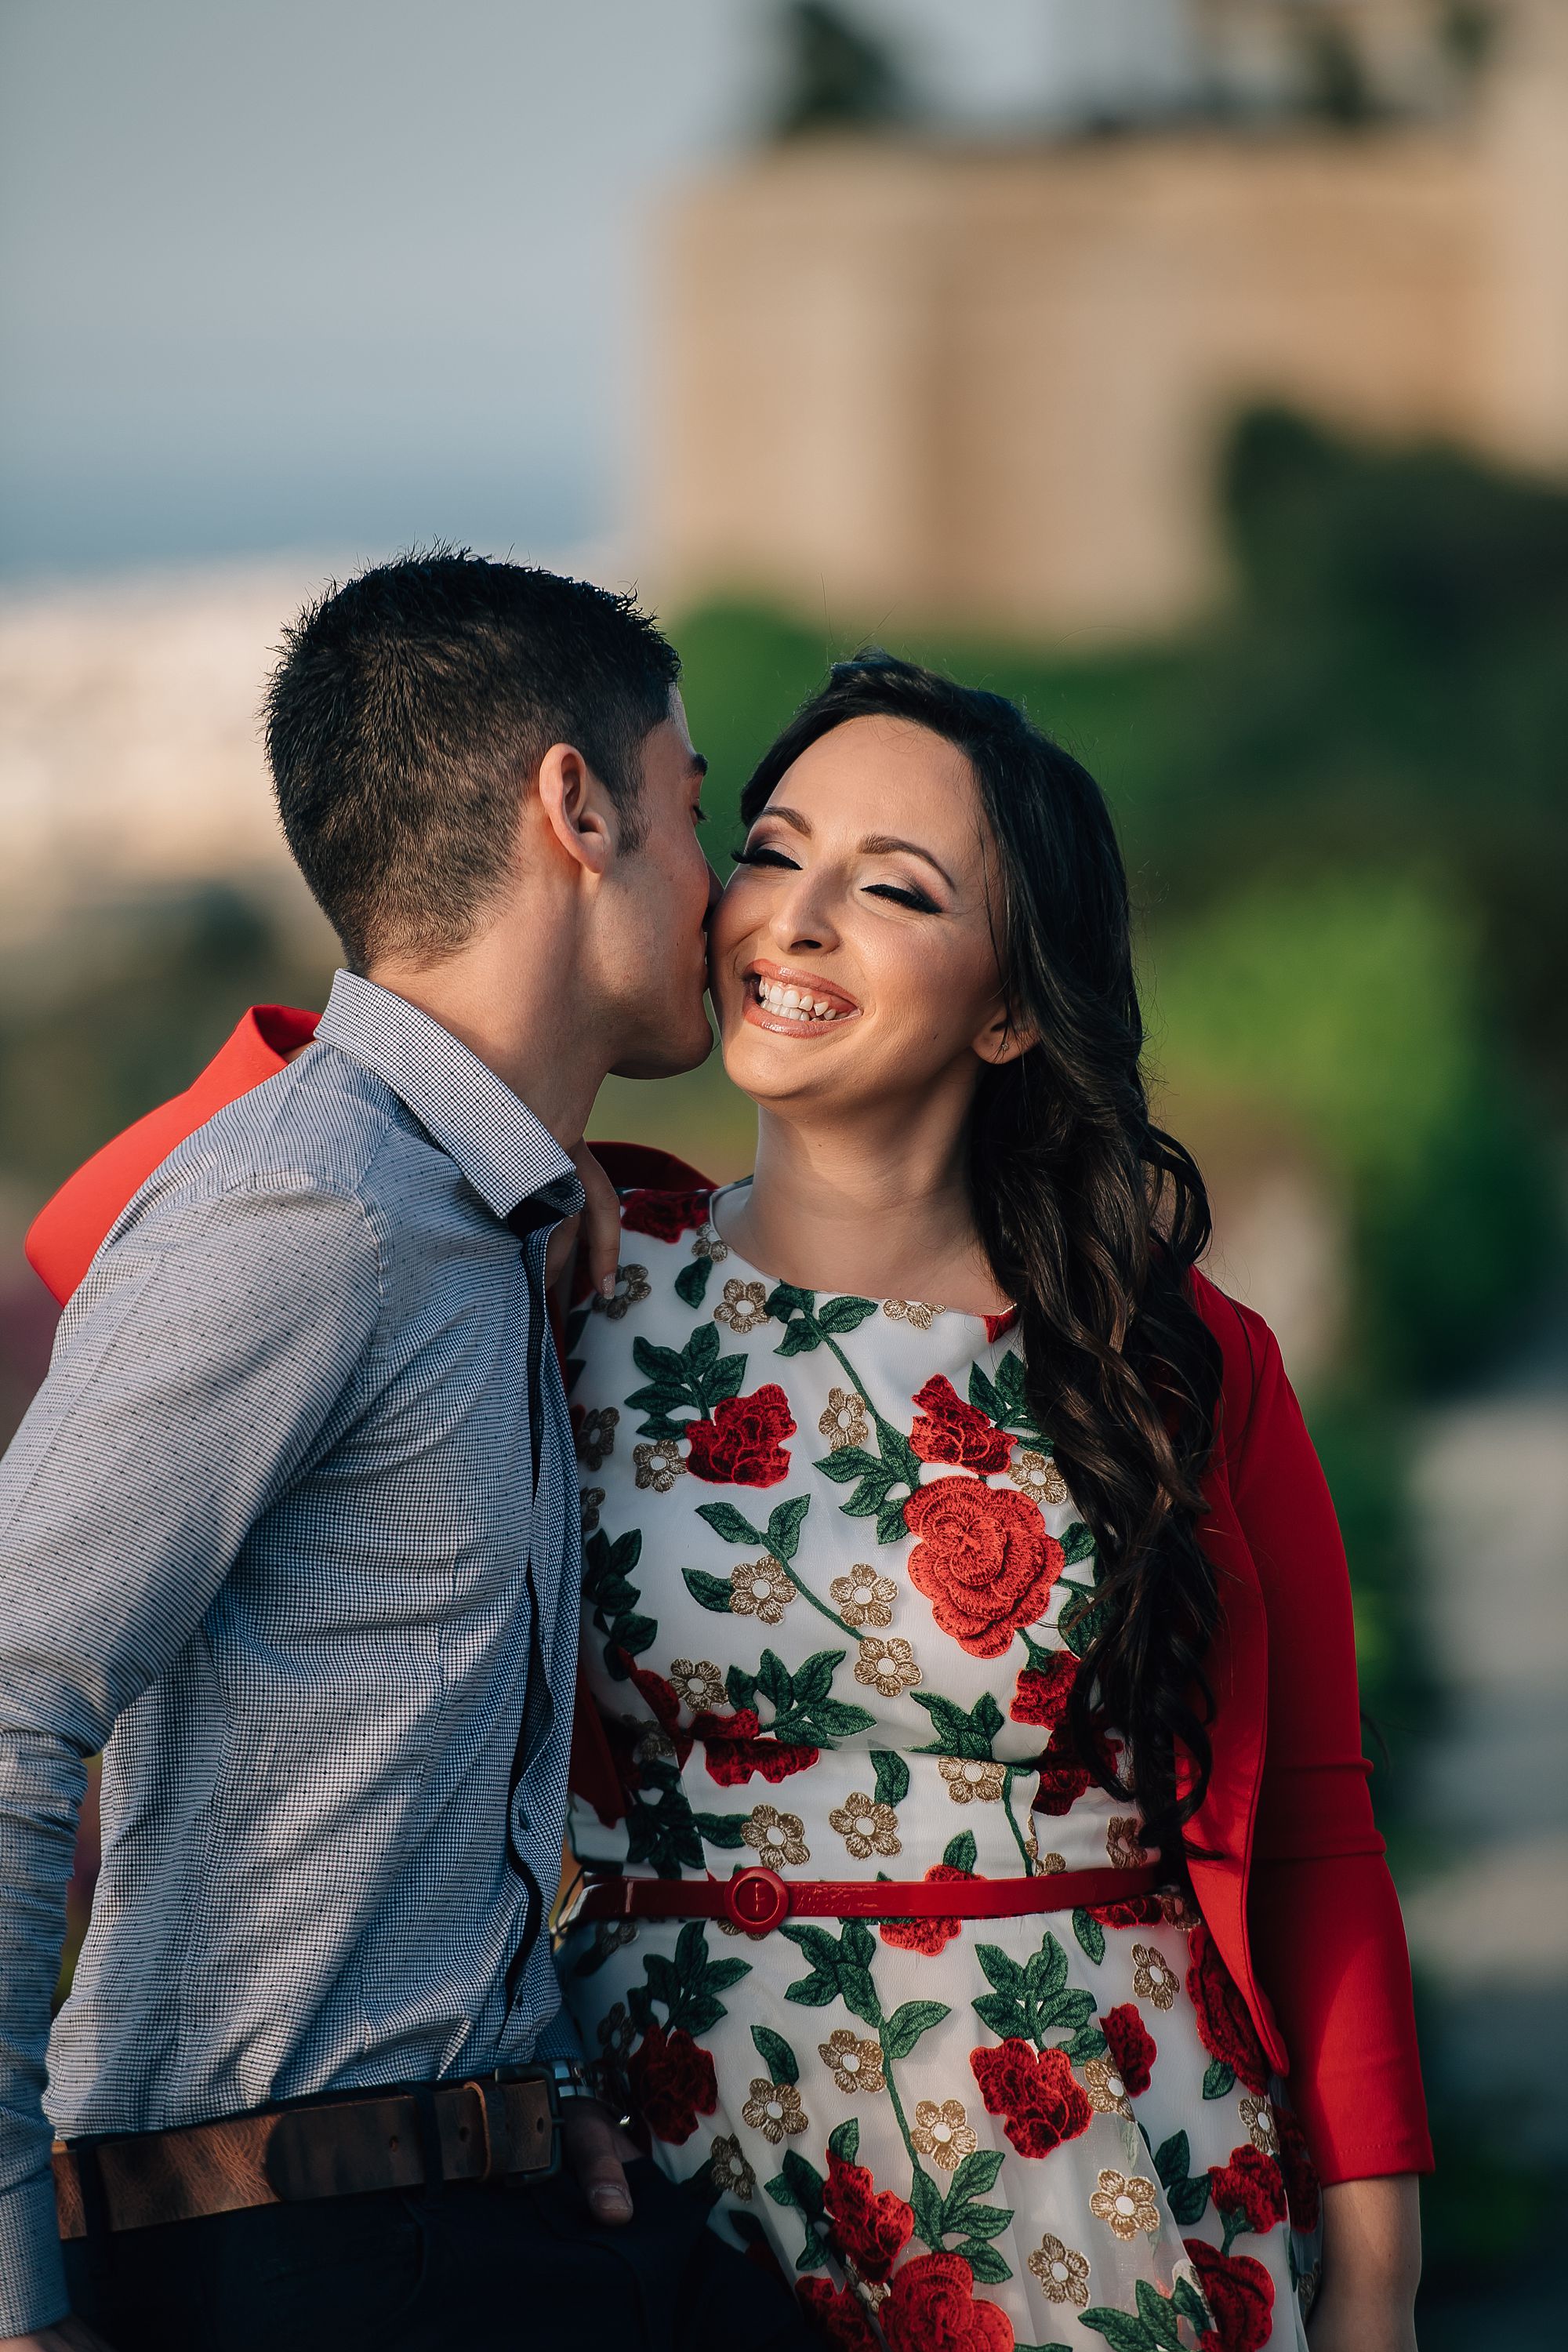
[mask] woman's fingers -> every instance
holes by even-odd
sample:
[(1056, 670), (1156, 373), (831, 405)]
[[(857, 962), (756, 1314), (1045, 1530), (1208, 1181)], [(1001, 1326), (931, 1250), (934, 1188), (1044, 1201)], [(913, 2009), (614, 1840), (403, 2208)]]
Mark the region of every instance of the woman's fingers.
[(613, 1294), (619, 1260), (621, 1232), (619, 1201), (616, 1190), (590, 1148), (584, 1142), (571, 1154), (586, 1198), (581, 1222), (579, 1244), (585, 1255), (591, 1287), (606, 1297)]
[(595, 2219), (608, 2224), (625, 2223), (632, 2215), (632, 2200), (623, 2167), (622, 2154), (629, 2145), (615, 2126), (609, 2113), (595, 2101), (574, 2099), (566, 2103), (563, 2128), (566, 2157)]

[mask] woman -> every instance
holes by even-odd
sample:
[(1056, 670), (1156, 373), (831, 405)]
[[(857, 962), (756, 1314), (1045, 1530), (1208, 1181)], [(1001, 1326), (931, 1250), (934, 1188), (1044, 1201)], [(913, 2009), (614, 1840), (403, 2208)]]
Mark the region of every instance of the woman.
[(712, 987), (729, 1075), (759, 1104), (757, 1171), (745, 1185), (627, 1195), (619, 1283), (571, 1328), (587, 1536), (584, 1667), (616, 1773), (572, 1827), (589, 1889), (568, 1937), (569, 1979), (585, 2042), (625, 2059), (659, 2161), (716, 2203), (715, 2226), (773, 2250), (833, 2343), (914, 2352), (1089, 2345), (1406, 2352), (1418, 2259), (1414, 2175), (1429, 2165), (1402, 1934), (1360, 1763), (1347, 1577), (1330, 1505), (1269, 1334), (1195, 1272), (1209, 1218), (1194, 1163), (1148, 1118), (1122, 863), (1097, 786), (1006, 703), (877, 654), (840, 667), (764, 759), (743, 795), (747, 844), (711, 926)]

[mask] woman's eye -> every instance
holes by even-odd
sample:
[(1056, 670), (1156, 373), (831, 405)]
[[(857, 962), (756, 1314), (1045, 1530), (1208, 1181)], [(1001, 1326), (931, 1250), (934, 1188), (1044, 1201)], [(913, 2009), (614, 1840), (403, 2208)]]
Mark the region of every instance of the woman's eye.
[(916, 888), (886, 884), (866, 886), (867, 894), (881, 896), (920, 912), (933, 913), (937, 911), (936, 904), (924, 893)]
[(751, 866), (766, 866), (799, 871), (796, 862), (787, 857), (779, 850), (765, 844), (742, 847), (734, 853), (735, 863)]

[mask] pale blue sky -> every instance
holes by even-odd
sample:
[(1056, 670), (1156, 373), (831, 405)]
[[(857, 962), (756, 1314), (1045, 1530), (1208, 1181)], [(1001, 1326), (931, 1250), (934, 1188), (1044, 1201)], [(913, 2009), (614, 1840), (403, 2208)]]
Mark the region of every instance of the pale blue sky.
[[(438, 533), (491, 548), (556, 548), (622, 530), (641, 368), (658, 294), (653, 219), (662, 192), (746, 142), (770, 81), (773, 0), (0, 0), (0, 572), (16, 577), (290, 547), (363, 553)], [(920, 81), (954, 119), (993, 122), (1033, 117), (1129, 52), (1152, 57), (1179, 0), (858, 0), (857, 14), (900, 35)]]

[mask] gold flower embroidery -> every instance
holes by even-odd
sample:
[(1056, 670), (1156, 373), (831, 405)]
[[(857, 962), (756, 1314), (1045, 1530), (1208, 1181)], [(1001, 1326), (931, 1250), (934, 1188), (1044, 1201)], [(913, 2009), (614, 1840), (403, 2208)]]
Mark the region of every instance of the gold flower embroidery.
[(1131, 1952), (1134, 1964), (1133, 1987), (1137, 1998), (1150, 2001), (1159, 2011), (1168, 2011), (1173, 2005), (1180, 1980), (1160, 1953), (1151, 1947), (1135, 1942)]
[(614, 1450), (616, 1433), (620, 1415), (617, 1408), (605, 1407), (587, 1411), (577, 1432), (576, 1449), (578, 1459), (589, 1471), (597, 1471)]
[(942, 2170), (952, 2172), (963, 2158), (974, 2152), (978, 2145), (975, 2131), (969, 2126), (963, 2105), (951, 2098), (940, 2104), (925, 2099), (917, 2104), (910, 2137), (915, 2148)]
[(1008, 1468), (1008, 1477), (1016, 1486), (1040, 1505), (1061, 1505), (1070, 1502), (1069, 1492), (1062, 1475), (1053, 1460), (1036, 1451), (1025, 1450), (1016, 1453)]
[(743, 1282), (731, 1277), (725, 1282), (722, 1301), (713, 1308), (713, 1319), (726, 1325), (738, 1336), (746, 1336), (769, 1318), (766, 1305), (767, 1290), (761, 1281)]
[(881, 1856), (894, 1856), (901, 1851), (901, 1843), (897, 1833), (897, 1816), (891, 1806), (858, 1793), (850, 1795), (843, 1806), (829, 1812), (830, 1826), (843, 1837), (850, 1855), (857, 1859), (867, 1859), (873, 1852)]
[(1088, 2305), (1089, 2264), (1086, 2255), (1067, 2247), (1061, 2239), (1048, 2232), (1042, 2239), (1039, 2246), (1027, 2259), (1027, 2268), (1034, 2274), (1047, 2300), (1053, 2304), (1070, 2304), (1080, 2309)]
[(1106, 1849), (1114, 1867), (1125, 1869), (1141, 1867), (1149, 1858), (1140, 1838), (1142, 1823), (1134, 1817), (1111, 1819), (1106, 1832)]
[(758, 1804), (744, 1821), (742, 1832), (745, 1843), (756, 1851), (763, 1861), (775, 1866), (780, 1861), (799, 1867), (809, 1860), (809, 1853), (805, 1842), (801, 1817), (781, 1812), (771, 1804)]
[(672, 1661), (669, 1670), (669, 1679), (678, 1695), (694, 1714), (717, 1709), (723, 1705), (726, 1694), (718, 1664), (709, 1660), (691, 1661), (680, 1659)]
[(636, 1444), (633, 1449), (637, 1487), (640, 1489), (651, 1488), (658, 1494), (668, 1493), (678, 1476), (685, 1474), (687, 1465), (679, 1451), (680, 1441), (669, 1436), (650, 1443)]
[(883, 1312), (888, 1318), (896, 1321), (905, 1321), (920, 1331), (929, 1331), (933, 1319), (946, 1311), (944, 1307), (925, 1303), (898, 1299), (889, 1299), (883, 1302)]
[(580, 1491), (580, 1516), (582, 1534), (586, 1537), (597, 1531), (600, 1521), (600, 1510), (605, 1499), (605, 1490), (598, 1486), (586, 1486)]
[(742, 2120), (752, 2128), (759, 2131), (775, 2147), (784, 2137), (797, 2135), (808, 2129), (808, 2118), (802, 2106), (798, 2092), (794, 2085), (774, 2084), (767, 2078), (752, 2078), (750, 2095), (742, 2108)]
[(854, 1673), (858, 1683), (875, 1688), (883, 1696), (893, 1698), (922, 1679), (921, 1670), (914, 1659), (910, 1643), (898, 1636), (885, 1642), (878, 1637), (867, 1637), (860, 1641)]
[(1030, 1843), (1033, 1838), (1033, 1822), (1026, 1841), (1037, 1862), (1039, 1875), (1065, 1871), (1067, 1867), (1065, 1858), (1058, 1853), (1052, 1851), (1040, 1857), (1036, 1847)]
[(637, 2036), (637, 2028), (625, 2004), (617, 2002), (599, 2021), (596, 2029), (598, 2041), (606, 2056), (614, 2060), (625, 2060)]
[(632, 1306), (651, 1296), (647, 1266), (628, 1264), (617, 1266), (615, 1293), (607, 1299), (595, 1292), (591, 1301), (592, 1309), (616, 1320), (622, 1318)]
[(1278, 2132), (1268, 2098), (1243, 2096), (1239, 2102), (1240, 2117), (1254, 2147), (1266, 2157), (1278, 2157), (1279, 2148)]
[(1117, 2170), (1102, 2169), (1098, 2175), (1098, 2187), (1089, 2199), (1091, 2214), (1107, 2224), (1118, 2239), (1126, 2243), (1141, 2231), (1155, 2231), (1160, 2226), (1159, 2211), (1154, 2200), (1154, 2182), (1142, 2176), (1126, 2176)]
[(890, 1623), (898, 1589), (893, 1580), (879, 1574), (868, 1565), (857, 1564), (848, 1574), (832, 1580), (829, 1592), (846, 1625), (854, 1630), (867, 1624), (884, 1627)]
[(715, 1226), (710, 1222), (696, 1235), (691, 1244), (691, 1254), (694, 1258), (718, 1265), (730, 1255), (729, 1246), (720, 1236)]
[(777, 1624), (794, 1596), (794, 1588), (783, 1565), (768, 1555), (754, 1562), (739, 1565), (731, 1573), (731, 1607), (732, 1613), (747, 1616), (755, 1614), (763, 1624)]
[(716, 2136), (711, 2144), (710, 2158), (710, 2174), (714, 2188), (721, 2195), (729, 2193), (748, 2203), (752, 2200), (755, 2185), (755, 2173), (740, 2148), (738, 2136)]
[(949, 1797), (954, 1803), (967, 1804), (973, 1801), (994, 1801), (1002, 1799), (1005, 1782), (1005, 1768), (997, 1762), (942, 1757), (939, 1762), (940, 1775), (948, 1785)]
[(819, 1433), (828, 1441), (833, 1453), (847, 1447), (864, 1445), (868, 1434), (867, 1401), (857, 1392), (835, 1387), (829, 1390), (828, 1405), (818, 1419)]
[(1109, 2057), (1088, 2061), (1080, 2069), (1084, 2087), (1094, 2112), (1112, 2114), (1131, 2118), (1132, 2111), (1123, 2079)]
[(882, 2052), (877, 2040), (858, 2038), (850, 2029), (837, 2029), (819, 2048), (819, 2054), (833, 2074), (837, 2087), (843, 2093), (880, 2093), (885, 2087)]

